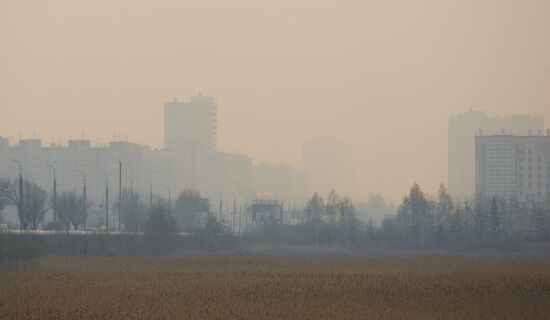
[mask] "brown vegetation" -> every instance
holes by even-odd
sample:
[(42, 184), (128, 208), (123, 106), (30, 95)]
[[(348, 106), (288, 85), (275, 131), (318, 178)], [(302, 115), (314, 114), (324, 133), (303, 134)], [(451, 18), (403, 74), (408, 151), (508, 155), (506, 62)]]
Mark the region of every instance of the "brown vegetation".
[(0, 318), (7, 319), (165, 319), (169, 318), (300, 319), (524, 319), (546, 319), (550, 313), (550, 259), (516, 257), (498, 258), (444, 257), (421, 256), (400, 258), (338, 259), (232, 256), (193, 256), (176, 258), (96, 257), (47, 257), (33, 263), (26, 263), (15, 269), (0, 271)]

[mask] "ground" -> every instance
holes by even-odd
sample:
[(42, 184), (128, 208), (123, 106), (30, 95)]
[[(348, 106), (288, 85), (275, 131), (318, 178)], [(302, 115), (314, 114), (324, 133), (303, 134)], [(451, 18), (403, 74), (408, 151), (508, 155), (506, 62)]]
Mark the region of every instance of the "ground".
[(171, 258), (107, 257), (49, 257), (17, 266), (4, 267), (0, 272), (0, 319), (9, 319), (272, 319), (546, 319), (550, 317), (550, 258), (524, 257), (467, 257), (445, 256), (371, 257), (358, 258), (344, 257), (321, 258), (238, 256), (195, 256)]

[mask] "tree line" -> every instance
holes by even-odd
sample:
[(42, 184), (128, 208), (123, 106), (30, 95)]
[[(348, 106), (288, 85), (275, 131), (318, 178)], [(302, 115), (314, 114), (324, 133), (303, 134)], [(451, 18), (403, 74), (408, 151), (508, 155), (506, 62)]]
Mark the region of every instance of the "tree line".
[[(430, 247), (465, 248), (471, 246), (503, 244), (507, 245), (523, 241), (550, 241), (550, 209), (542, 205), (521, 203), (515, 199), (487, 198), (473, 198), (468, 201), (458, 201), (452, 198), (443, 183), (435, 196), (425, 193), (416, 182), (404, 198), (395, 215), (386, 217), (378, 226), (369, 221), (363, 222), (358, 218), (352, 200), (333, 191), (325, 199), (318, 193), (313, 194), (307, 201), (304, 207), (292, 213), (300, 216), (293, 223), (271, 222), (256, 226), (249, 236), (270, 241), (290, 241), (320, 245), (380, 246), (407, 247)], [(125, 187), (122, 192), (122, 209), (118, 202), (113, 205), (122, 230), (140, 232), (165, 223), (174, 226), (168, 230), (172, 232), (204, 233), (219, 234), (230, 230), (212, 214), (208, 201), (192, 190), (186, 190), (180, 193), (173, 202), (164, 198), (149, 199)], [(47, 211), (52, 210), (54, 202), (42, 188), (32, 181), (22, 179), (14, 181), (0, 178), (0, 210), (9, 205), (16, 206), (21, 230), (36, 230), (43, 221)], [(59, 193), (55, 202), (56, 222), (47, 224), (42, 228), (60, 230), (81, 230), (92, 205), (82, 194), (71, 191)], [(98, 228), (106, 226), (106, 218), (96, 223)]]
[[(152, 227), (164, 224), (161, 219), (175, 227), (166, 229), (172, 232), (180, 231), (187, 232), (222, 232), (226, 230), (213, 214), (210, 214), (209, 204), (196, 191), (188, 190), (181, 192), (172, 204), (170, 200), (158, 196), (153, 203), (152, 196), (147, 200), (131, 188), (123, 188), (121, 196), (121, 203), (115, 203), (110, 213), (110, 230), (118, 229), (119, 223), (123, 231), (143, 232), (147, 230), (148, 226)], [(41, 224), (45, 230), (83, 230), (86, 219), (90, 217), (90, 209), (94, 203), (85, 198), (84, 194), (73, 191), (65, 191), (57, 194), (55, 199), (47, 194), (45, 190), (33, 181), (21, 178), (14, 181), (8, 179), (0, 178), (0, 212), (7, 206), (15, 205), (21, 230), (37, 230)], [(107, 215), (101, 215), (93, 229), (105, 229), (108, 219)], [(44, 219), (48, 211), (54, 212), (53, 221), (45, 223)], [(102, 204), (102, 208), (108, 204)]]
[(351, 199), (339, 196), (333, 191), (327, 196), (326, 201), (317, 192), (307, 201), (298, 224), (293, 226), (271, 225), (264, 226), (260, 231), (266, 240), (293, 242), (305, 242), (321, 245), (343, 245), (388, 248), (433, 248), (464, 249), (480, 247), (498, 247), (503, 248), (527, 241), (550, 241), (550, 209), (540, 204), (525, 204), (513, 199), (502, 199), (497, 197), (481, 198), (474, 198), (468, 201), (459, 201), (451, 197), (445, 186), (441, 184), (435, 197), (423, 192), (418, 184), (414, 183), (409, 192), (403, 199), (395, 215), (386, 217), (377, 225), (370, 221), (359, 221)]
[(415, 183), (399, 208), (395, 219), (385, 219), (375, 234), (383, 239), (397, 243), (421, 246), (433, 245), (455, 247), (463, 247), (471, 245), (509, 245), (522, 241), (548, 241), (550, 233), (550, 210), (540, 203), (521, 203), (516, 199), (503, 199), (497, 196), (485, 197), (475, 197), (469, 201), (459, 202), (452, 198), (443, 184), (440, 185), (437, 196), (433, 197), (422, 192), (419, 185)]

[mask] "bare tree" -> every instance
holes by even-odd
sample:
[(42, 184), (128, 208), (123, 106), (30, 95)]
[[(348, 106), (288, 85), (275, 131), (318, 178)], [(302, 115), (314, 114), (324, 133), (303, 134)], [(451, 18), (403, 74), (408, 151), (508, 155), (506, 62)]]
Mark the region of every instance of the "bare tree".
[(3, 210), (5, 206), (9, 205), (9, 199), (10, 189), (12, 188), (11, 183), (8, 179), (0, 178), (0, 221), (2, 221), (2, 217), (1, 212)]
[(15, 205), (18, 211), (18, 216), (20, 223), (20, 228), (23, 230), (29, 229), (36, 230), (43, 219), (47, 210), (46, 205), (47, 195), (45, 190), (32, 181), (26, 180), (22, 180), (20, 186), (13, 183), (9, 184), (7, 195), (10, 204)]
[(60, 194), (57, 200), (57, 211), (58, 221), (64, 226), (67, 231), (70, 229), (71, 225), (72, 216), (74, 212), (78, 211), (79, 203), (78, 198), (74, 192), (64, 192)]
[(438, 191), (437, 204), (435, 205), (434, 220), (434, 225), (436, 233), (439, 238), (443, 237), (449, 230), (451, 227), (452, 213), (453, 215), (455, 205), (452, 199), (443, 183), (441, 183)]
[(306, 226), (309, 229), (313, 232), (313, 238), (316, 244), (319, 244), (319, 234), (321, 225), (323, 222), (322, 218), (325, 213), (326, 208), (323, 199), (316, 192), (312, 197), (306, 204), (305, 208)]
[(60, 223), (68, 230), (72, 227), (76, 230), (78, 230), (78, 227), (83, 223), (86, 211), (91, 207), (91, 202), (89, 201), (84, 202), (83, 196), (77, 196), (75, 192), (63, 192), (59, 197), (57, 201), (57, 205), (58, 217)]
[(337, 223), (339, 218), (340, 204), (340, 198), (336, 192), (333, 189), (328, 195), (324, 213), (328, 220), (329, 227), (328, 230), (328, 235), (330, 240), (333, 240), (335, 237), (334, 233), (337, 231)]
[(25, 200), (28, 204), (29, 211), (28, 212), (28, 218), (30, 226), (32, 230), (37, 230), (38, 226), (43, 220), (47, 210), (46, 201), (47, 203), (47, 195), (46, 191), (36, 184), (29, 181), (27, 181), (26, 186), (26, 196)]
[(352, 202), (350, 198), (342, 198), (338, 203), (338, 221), (340, 228), (343, 233), (343, 237), (346, 242), (351, 242), (357, 233), (358, 231), (357, 229), (360, 223), (359, 222), (355, 215), (355, 210)]
[(124, 188), (122, 192), (122, 208), (121, 212), (122, 223), (125, 229), (129, 231), (137, 231), (143, 229), (148, 218), (148, 209), (146, 205), (141, 200), (139, 194), (133, 191), (132, 189)]

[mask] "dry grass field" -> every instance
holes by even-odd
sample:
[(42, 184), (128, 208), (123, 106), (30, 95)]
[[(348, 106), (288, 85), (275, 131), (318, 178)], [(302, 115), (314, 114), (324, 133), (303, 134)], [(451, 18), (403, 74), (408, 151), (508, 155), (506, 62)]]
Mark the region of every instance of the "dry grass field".
[(49, 257), (17, 267), (0, 271), (0, 319), (286, 319), (550, 319), (550, 259), (517, 257), (499, 258), (437, 257), (430, 256), (370, 258), (361, 259), (341, 258), (337, 259), (233, 256), (195, 256), (176, 258), (143, 258), (129, 257), (91, 258)]

